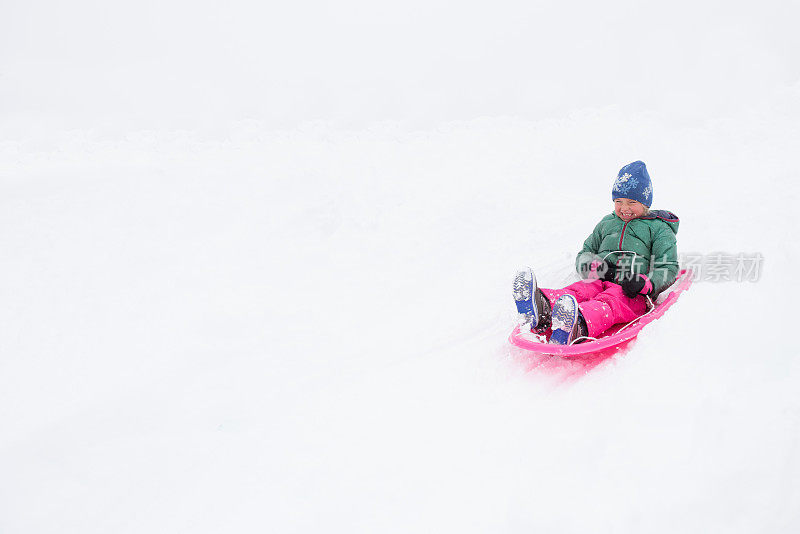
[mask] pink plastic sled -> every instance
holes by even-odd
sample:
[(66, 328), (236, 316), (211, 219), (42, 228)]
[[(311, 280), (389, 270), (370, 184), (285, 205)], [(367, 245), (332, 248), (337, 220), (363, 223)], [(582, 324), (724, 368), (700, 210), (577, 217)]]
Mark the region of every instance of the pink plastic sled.
[(675, 283), (660, 296), (653, 310), (626, 326), (622, 324), (614, 326), (601, 335), (597, 340), (583, 342), (571, 345), (548, 344), (543, 337), (532, 333), (522, 333), (517, 325), (508, 340), (514, 345), (538, 355), (559, 356), (563, 358), (605, 358), (626, 349), (630, 343), (634, 340), (645, 325), (661, 317), (665, 312), (679, 297), (682, 292), (689, 288), (692, 282), (692, 272), (687, 270), (681, 270)]

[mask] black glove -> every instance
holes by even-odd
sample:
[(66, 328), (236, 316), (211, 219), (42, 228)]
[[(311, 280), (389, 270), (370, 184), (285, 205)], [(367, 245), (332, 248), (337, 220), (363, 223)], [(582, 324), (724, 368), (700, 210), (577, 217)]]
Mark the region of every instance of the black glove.
[(613, 282), (616, 276), (617, 268), (615, 264), (607, 260), (606, 259), (604, 269), (602, 265), (598, 270), (599, 279), (610, 282)]
[(641, 294), (649, 295), (652, 291), (652, 283), (648, 291), (644, 292), (643, 291), (648, 284), (649, 280), (647, 277), (639, 274), (634, 274), (632, 275), (627, 275), (619, 284), (622, 288), (625, 295), (629, 298), (633, 298)]
[(616, 271), (616, 266), (612, 263), (608, 261), (595, 260), (591, 262), (584, 263), (581, 268), (581, 272), (582, 278), (589, 279), (594, 279), (594, 278), (607, 281), (613, 281)]

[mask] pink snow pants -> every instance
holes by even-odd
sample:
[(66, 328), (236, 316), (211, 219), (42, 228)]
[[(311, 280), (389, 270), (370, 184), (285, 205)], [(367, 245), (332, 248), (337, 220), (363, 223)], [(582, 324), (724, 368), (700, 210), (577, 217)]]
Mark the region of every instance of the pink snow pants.
[(587, 280), (574, 283), (562, 289), (557, 290), (541, 288), (542, 292), (549, 298), (552, 307), (557, 298), (565, 294), (570, 294), (574, 296), (579, 304), (580, 310), (587, 324), (589, 337), (597, 337), (616, 323), (627, 323), (644, 314), (647, 310), (647, 301), (645, 296), (641, 295), (631, 298), (625, 296), (621, 287), (617, 284), (600, 280)]

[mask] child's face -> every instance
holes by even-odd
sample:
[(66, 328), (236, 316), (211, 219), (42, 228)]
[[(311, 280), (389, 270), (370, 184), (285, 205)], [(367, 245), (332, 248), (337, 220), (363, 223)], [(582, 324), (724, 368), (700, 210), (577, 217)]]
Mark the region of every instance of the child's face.
[(636, 200), (621, 198), (614, 199), (614, 211), (619, 218), (626, 222), (641, 216), (645, 214), (645, 206)]

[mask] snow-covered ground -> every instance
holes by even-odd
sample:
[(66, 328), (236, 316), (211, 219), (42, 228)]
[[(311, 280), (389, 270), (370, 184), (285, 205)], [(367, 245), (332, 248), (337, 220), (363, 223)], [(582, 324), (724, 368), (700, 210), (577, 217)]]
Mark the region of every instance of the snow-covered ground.
[[(694, 7), (695, 19), (653, 10), (641, 22), (623, 1), (570, 20), (574, 11), (511, 2), (460, 7), (439, 3), (379, 8), (365, 2), (309, 2), (291, 12), (234, 1), (229, 5), (172, 3), (48, 5), (44, 19), (22, 2), (12, 2), (2, 31), (0, 183), (0, 533), (300, 532), (794, 532), (800, 529), (800, 367), (789, 292), (799, 260), (793, 209), (799, 198), (795, 157), (800, 142), (800, 73), (791, 4), (774, 1), (756, 15), (713, 3)], [(571, 282), (574, 255), (596, 222), (611, 209), (610, 187), (619, 167), (637, 158), (646, 161), (655, 185), (655, 206), (680, 215), (679, 249), (683, 254), (760, 253), (764, 258), (758, 282), (697, 282), (664, 317), (644, 330), (632, 350), (593, 368), (562, 360), (538, 367), (506, 343), (515, 318), (509, 285), (516, 266), (530, 263), (545, 287)], [(572, 38), (555, 40), (569, 26)]]

